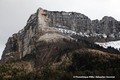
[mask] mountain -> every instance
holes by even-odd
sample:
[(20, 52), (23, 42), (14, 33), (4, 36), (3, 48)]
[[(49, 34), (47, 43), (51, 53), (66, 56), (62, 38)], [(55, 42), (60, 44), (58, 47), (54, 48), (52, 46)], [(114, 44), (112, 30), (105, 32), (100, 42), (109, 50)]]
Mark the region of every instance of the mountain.
[(67, 80), (72, 80), (73, 76), (82, 75), (94, 75), (99, 76), (108, 75), (115, 76), (115, 78), (119, 80), (120, 66), (119, 61), (120, 63), (120, 52), (116, 49), (112, 48), (104, 48), (94, 43), (98, 43), (115, 40), (119, 40), (120, 39), (119, 32), (120, 26), (120, 22), (111, 17), (106, 16), (101, 20), (92, 20), (83, 14), (74, 12), (68, 12), (60, 11), (62, 12), (54, 11), (48, 11), (41, 8), (39, 8), (36, 13), (32, 14), (28, 20), (26, 26), (21, 30), (17, 33), (13, 34), (8, 40), (2, 56), (0, 67), (0, 79), (25, 80), (62, 80), (60, 79)]

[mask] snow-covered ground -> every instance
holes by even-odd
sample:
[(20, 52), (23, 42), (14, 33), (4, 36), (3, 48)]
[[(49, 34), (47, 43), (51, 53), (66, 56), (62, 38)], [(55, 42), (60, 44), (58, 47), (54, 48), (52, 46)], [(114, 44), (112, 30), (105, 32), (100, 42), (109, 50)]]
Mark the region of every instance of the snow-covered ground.
[(97, 44), (105, 48), (112, 47), (119, 50), (120, 46), (120, 40), (116, 41), (111, 41), (102, 43), (98, 42), (94, 43)]

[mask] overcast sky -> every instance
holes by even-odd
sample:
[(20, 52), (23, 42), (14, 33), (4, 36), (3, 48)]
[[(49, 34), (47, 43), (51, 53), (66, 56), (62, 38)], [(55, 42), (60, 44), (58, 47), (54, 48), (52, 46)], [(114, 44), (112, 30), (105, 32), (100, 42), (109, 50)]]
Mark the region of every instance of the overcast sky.
[(0, 55), (1, 55), (7, 41), (8, 37), (12, 36), (13, 33), (16, 33), (26, 25), (27, 20), (32, 13), (35, 13), (38, 8), (41, 7), (48, 10), (56, 11), (73, 11), (82, 13), (89, 17), (89, 18), (94, 19), (100, 19), (104, 16), (111, 16), (120, 21), (120, 0), (0, 0)]

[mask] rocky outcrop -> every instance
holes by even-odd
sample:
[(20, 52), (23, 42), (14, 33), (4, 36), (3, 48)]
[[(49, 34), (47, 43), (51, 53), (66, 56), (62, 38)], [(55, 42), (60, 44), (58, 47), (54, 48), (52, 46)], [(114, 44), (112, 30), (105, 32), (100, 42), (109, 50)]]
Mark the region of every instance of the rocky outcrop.
[(43, 42), (41, 41), (48, 43), (53, 43), (64, 42), (65, 40), (69, 41), (73, 40), (74, 41), (78, 41), (74, 38), (70, 36), (76, 35), (86, 37), (90, 37), (95, 38), (96, 41), (101, 40), (105, 41), (106, 40), (115, 40), (120, 39), (120, 32), (119, 34), (120, 27), (120, 23), (116, 20), (114, 18), (105, 16), (102, 20), (91, 20), (86, 16), (80, 13), (70, 12), (68, 12), (48, 11), (41, 8), (39, 8), (35, 14), (32, 14), (28, 20), (26, 25), (24, 29), (21, 30), (8, 39), (5, 50), (3, 52), (2, 58), (2, 62), (7, 62), (21, 59), (27, 55), (32, 53), (36, 50), (36, 46), (38, 46), (38, 43)]
[(59, 29), (63, 28), (62, 29), (70, 30), (74, 31), (80, 35), (82, 32), (82, 36), (85, 35), (83, 36), (90, 37), (96, 37), (101, 39), (105, 39), (109, 41), (110, 40), (115, 40), (120, 39), (120, 32), (119, 34), (120, 29), (120, 25), (119, 21), (118, 21), (111, 17), (107, 16), (103, 17), (102, 20), (91, 20), (86, 16), (80, 13), (70, 12), (61, 12), (53, 11), (55, 12), (47, 11), (46, 12), (48, 16), (48, 19), (49, 27), (54, 27)]
[(103, 19), (99, 21), (100, 20), (94, 20), (92, 21), (92, 25), (94, 28), (95, 33), (99, 34), (103, 34), (107, 36), (105, 37), (109, 40), (115, 40), (120, 39), (120, 32), (119, 34), (120, 28), (120, 23), (118, 21), (111, 17), (106, 16), (104, 17), (103, 18)]
[(78, 32), (84, 32), (82, 33), (89, 31), (87, 30), (92, 31), (91, 28), (92, 30), (91, 25), (91, 21), (88, 17), (84, 15), (79, 13), (69, 12), (51, 12), (47, 11), (47, 13), (49, 20), (48, 18), (49, 24), (50, 27), (62, 28), (60, 27), (71, 30)]
[(26, 55), (29, 54), (31, 54), (33, 50), (35, 50), (37, 43), (44, 41), (48, 43), (54, 42), (61, 41), (64, 39), (69, 40), (73, 40), (73, 38), (69, 36), (63, 34), (59, 32), (54, 28), (53, 27), (49, 27), (48, 18), (46, 11), (40, 8), (41, 9), (38, 9), (36, 13), (31, 15), (28, 21), (27, 20), (27, 24), (24, 29), (20, 30), (19, 32), (15, 34), (11, 37), (9, 38), (2, 56), (2, 62), (7, 62), (21, 59), (22, 58)]

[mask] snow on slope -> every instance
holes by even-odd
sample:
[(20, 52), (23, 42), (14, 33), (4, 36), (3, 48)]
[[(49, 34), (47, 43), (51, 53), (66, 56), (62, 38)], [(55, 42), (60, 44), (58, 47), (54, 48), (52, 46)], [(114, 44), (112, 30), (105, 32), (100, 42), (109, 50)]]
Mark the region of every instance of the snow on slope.
[(77, 32), (72, 30), (64, 29), (66, 26), (59, 26), (59, 28), (54, 28), (60, 32), (67, 34), (74, 35), (79, 35), (85, 37), (102, 37), (100, 38), (104, 37), (102, 38), (107, 38), (107, 35), (105, 34), (100, 34), (96, 33), (90, 34), (86, 32), (82, 33), (83, 32)]
[(113, 41), (101, 43), (99, 42), (94, 43), (97, 44), (105, 48), (112, 47), (119, 50), (120, 46), (120, 40), (116, 41)]
[(60, 32), (67, 34), (73, 35), (77, 35), (89, 37), (90, 36), (86, 33), (82, 33), (82, 32), (77, 33), (76, 31), (66, 29), (60, 28), (54, 28)]

